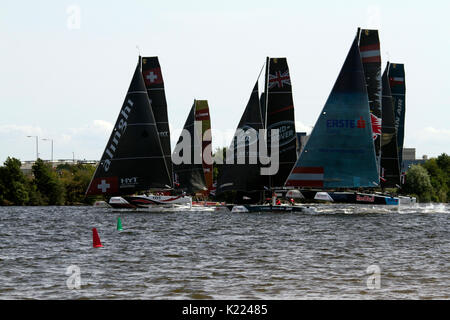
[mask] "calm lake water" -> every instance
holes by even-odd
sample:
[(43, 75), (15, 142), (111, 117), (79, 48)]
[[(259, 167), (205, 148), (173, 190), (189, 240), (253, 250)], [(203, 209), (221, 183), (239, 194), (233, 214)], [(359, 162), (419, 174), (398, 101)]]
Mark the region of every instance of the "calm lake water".
[[(286, 299), (450, 299), (450, 206), (441, 204), (417, 206), (407, 209), (343, 205), (318, 205), (303, 213), (271, 214), (249, 214), (222, 212), (188, 212), (166, 213), (120, 212), (105, 208), (83, 207), (0, 207), (0, 299)], [(98, 230), (104, 248), (92, 248), (92, 231), (94, 227)], [(117, 217), (122, 219), (123, 231), (116, 231)], [(80, 288), (76, 288), (76, 278), (80, 279)], [(370, 270), (380, 270), (379, 277)]]

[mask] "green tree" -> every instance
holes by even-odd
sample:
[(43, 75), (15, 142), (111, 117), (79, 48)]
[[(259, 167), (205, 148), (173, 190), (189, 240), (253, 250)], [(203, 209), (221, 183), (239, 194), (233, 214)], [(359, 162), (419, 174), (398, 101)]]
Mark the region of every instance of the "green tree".
[(59, 179), (56, 172), (50, 166), (46, 164), (39, 158), (32, 167), (34, 178), (34, 183), (38, 192), (40, 193), (40, 196), (45, 204), (52, 205), (64, 205), (64, 189), (63, 185)]
[(4, 163), (4, 167), (0, 167), (0, 204), (5, 205), (24, 205), (28, 203), (29, 199), (29, 194), (27, 188), (27, 182), (26, 178), (20, 169), (21, 167), (21, 163), (19, 159), (13, 158), (8, 157)]
[(6, 168), (2, 166), (0, 166), (0, 205), (6, 205), (6, 183), (5, 179), (6, 175)]
[(434, 202), (446, 202), (447, 191), (447, 186), (444, 172), (438, 165), (437, 159), (433, 158), (421, 165), (427, 170), (430, 177), (430, 180), (433, 187), (433, 191), (431, 195), (431, 200)]
[(27, 185), (27, 189), (29, 193), (29, 200), (27, 204), (27, 205), (36, 206), (42, 206), (47, 204), (48, 199), (43, 197), (41, 193), (37, 190), (37, 187), (34, 180), (32, 179), (28, 179)]
[(62, 165), (57, 167), (57, 171), (63, 184), (65, 189), (66, 199), (66, 204), (72, 205), (76, 204), (85, 203), (91, 203), (96, 199), (92, 198), (86, 198), (85, 193), (88, 187), (90, 181), (95, 171), (95, 166), (86, 164), (78, 164), (76, 165)]
[(406, 182), (403, 189), (403, 193), (417, 196), (420, 202), (429, 202), (432, 200), (433, 188), (428, 171), (424, 167), (420, 165), (413, 165), (408, 171), (406, 175)]
[(447, 188), (446, 199), (448, 201), (450, 201), (450, 156), (445, 153), (443, 153), (436, 160), (438, 165), (442, 171), (445, 176), (445, 180)]
[[(220, 176), (223, 165), (225, 162), (226, 152), (227, 148), (223, 147), (221, 148), (219, 147), (218, 146), (212, 156), (214, 160), (213, 173), (213, 180), (217, 182), (218, 177)], [(216, 161), (217, 159), (218, 163)]]

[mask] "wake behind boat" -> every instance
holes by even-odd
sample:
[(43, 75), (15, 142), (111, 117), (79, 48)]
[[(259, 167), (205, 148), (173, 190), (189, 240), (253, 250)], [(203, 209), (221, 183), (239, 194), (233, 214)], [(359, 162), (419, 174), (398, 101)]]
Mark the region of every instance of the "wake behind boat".
[(233, 213), (263, 213), (265, 212), (280, 213), (305, 212), (305, 210), (302, 206), (280, 205), (228, 205), (227, 208)]

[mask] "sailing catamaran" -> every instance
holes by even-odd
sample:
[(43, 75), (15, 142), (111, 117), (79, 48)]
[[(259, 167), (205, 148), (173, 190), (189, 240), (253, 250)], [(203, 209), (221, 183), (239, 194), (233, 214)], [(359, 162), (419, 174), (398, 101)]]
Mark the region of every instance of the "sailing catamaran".
[[(344, 189), (371, 188), (379, 185), (379, 178), (375, 144), (376, 140), (372, 129), (374, 116), (370, 110), (366, 79), (362, 57), (370, 58), (377, 57), (375, 51), (368, 54), (369, 50), (362, 50), (358, 43), (360, 35), (360, 29), (359, 29), (335, 84), (327, 101), (316, 123), (309, 139), (304, 149), (286, 182), (286, 187), (317, 188), (319, 190), (313, 190), (302, 189), (302, 194), (308, 199), (319, 199), (324, 196), (323, 189)], [(327, 196), (335, 202), (375, 204), (398, 204), (398, 198), (377, 194), (367, 194), (355, 192), (346, 192), (330, 191)], [(378, 97), (378, 93), (373, 93), (373, 97)]]
[[(242, 212), (262, 212), (266, 211), (275, 212), (302, 211), (301, 206), (269, 205), (260, 204), (265, 200), (264, 194), (266, 190), (272, 193), (275, 188), (282, 187), (289, 173), (297, 158), (296, 149), (297, 139), (295, 130), (294, 109), (291, 80), (286, 58), (268, 58), (266, 60), (265, 84), (263, 94), (259, 98), (258, 85), (258, 79), (254, 86), (246, 108), (242, 116), (231, 145), (226, 155), (233, 154), (233, 164), (225, 163), (218, 180), (217, 195), (229, 191), (237, 191), (236, 203), (242, 205), (228, 205), (230, 210)], [(271, 149), (272, 129), (278, 129), (279, 153), (279, 168), (275, 175), (263, 176), (260, 170), (264, 166), (261, 162), (261, 155), (260, 142), (266, 146), (267, 155), (277, 151)], [(261, 136), (260, 129), (266, 129), (266, 136)], [(238, 152), (241, 147), (245, 152)], [(250, 201), (254, 204), (243, 203)], [(244, 138), (238, 135), (245, 134)], [(239, 141), (244, 144), (239, 146)]]
[[(233, 142), (227, 151), (227, 155), (233, 154), (233, 163), (228, 159), (223, 165), (220, 176), (218, 178), (216, 196), (229, 191), (234, 191), (238, 193), (233, 202), (241, 203), (244, 198), (250, 202), (254, 203), (261, 200), (261, 195), (268, 183), (267, 177), (260, 175), (261, 163), (257, 161), (251, 161), (250, 158), (259, 159), (258, 145), (259, 141), (259, 136), (260, 130), (264, 128), (261, 112), (260, 101), (258, 86), (258, 79), (255, 84), (246, 107), (233, 138)], [(239, 141), (245, 145), (243, 146), (244, 152), (239, 153)], [(248, 136), (239, 137), (239, 134)]]
[[(388, 183), (382, 182), (382, 187), (393, 187), (389, 182), (389, 178), (394, 181), (394, 182), (398, 182), (398, 175), (400, 176), (400, 180), (399, 184), (395, 184), (395, 187), (401, 187), (405, 182), (405, 169), (403, 166), (403, 155), (402, 157), (404, 138), (405, 114), (405, 95), (406, 91), (405, 82), (405, 70), (403, 64), (395, 64), (387, 62), (388, 64), (385, 71), (386, 79), (382, 79), (386, 82), (386, 87), (389, 87), (391, 94), (391, 103), (389, 107), (393, 108), (393, 116), (389, 110), (389, 116), (393, 117), (390, 123), (395, 129), (394, 131), (396, 136), (392, 138), (392, 142), (386, 148), (390, 149), (387, 153), (394, 157), (395, 157), (395, 151), (391, 149), (397, 148), (397, 159), (390, 163), (392, 164), (386, 164), (387, 176), (385, 177), (388, 181)], [(415, 197), (399, 196), (400, 204), (409, 205), (416, 204), (417, 200)], [(396, 171), (398, 166), (400, 172)], [(390, 173), (394, 176), (389, 177)], [(393, 172), (389, 173), (391, 169)]]
[(369, 102), (369, 106), (371, 121), (372, 135), (374, 142), (375, 153), (378, 171), (380, 166), (381, 144), (382, 120), (382, 92), (381, 69), (381, 64), (380, 43), (378, 34), (378, 30), (358, 29), (359, 47), (363, 68)]
[(193, 202), (191, 198), (183, 195), (134, 195), (138, 192), (145, 192), (151, 190), (172, 190), (172, 164), (170, 160), (170, 134), (167, 119), (167, 108), (165, 100), (164, 87), (161, 71), (157, 57), (142, 58), (140, 56), (129, 88), (115, 125), (98, 166), (86, 192), (86, 196), (93, 195), (103, 195), (111, 197), (108, 204), (115, 208), (148, 208), (179, 205), (189, 205)]
[(400, 184), (400, 176), (399, 161), (397, 143), (397, 131), (395, 127), (394, 105), (393, 104), (391, 91), (389, 82), (388, 73), (390, 63), (388, 62), (382, 77), (382, 86), (383, 90), (382, 103), (382, 127), (381, 150), (380, 181), (382, 189), (387, 188), (397, 188)]
[[(189, 113), (182, 132), (175, 148), (173, 155), (173, 160), (177, 157), (182, 158), (181, 161), (177, 161), (174, 165), (175, 188), (189, 194), (207, 196), (211, 190), (213, 185), (213, 169), (212, 162), (207, 160), (212, 159), (211, 148), (211, 128), (208, 102), (205, 100), (195, 100)], [(185, 155), (186, 151), (190, 152)]]

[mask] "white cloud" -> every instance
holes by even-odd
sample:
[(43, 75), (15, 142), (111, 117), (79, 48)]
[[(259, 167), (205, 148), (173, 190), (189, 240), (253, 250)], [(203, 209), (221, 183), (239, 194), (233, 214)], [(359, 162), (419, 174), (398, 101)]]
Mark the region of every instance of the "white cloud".
[(43, 136), (44, 132), (43, 132), (42, 128), (34, 126), (28, 125), (23, 125), (8, 124), (4, 125), (0, 125), (0, 133), (3, 134), (17, 135), (19, 134), (28, 135)]
[(109, 134), (110, 133), (112, 132), (113, 128), (113, 124), (110, 123), (110, 122), (102, 120), (94, 120), (93, 124), (94, 128)]
[(422, 143), (437, 143), (444, 142), (450, 145), (450, 129), (445, 129), (435, 128), (430, 126), (422, 129), (417, 132), (413, 133), (413, 138), (418, 141)]
[(112, 132), (113, 128), (113, 124), (107, 121), (103, 120), (93, 120), (92, 123), (86, 126), (78, 128), (72, 128), (68, 129), (69, 133), (65, 133), (71, 137), (74, 136), (82, 136), (80, 135), (87, 136), (91, 135), (89, 136), (99, 135), (103, 136), (108, 135)]
[(35, 142), (26, 136), (39, 136), (38, 144), (39, 156), (45, 159), (50, 158), (50, 143), (41, 140), (44, 138), (53, 140), (54, 154), (54, 159), (67, 159), (72, 157), (74, 152), (76, 158), (85, 159), (99, 159), (114, 125), (104, 120), (94, 120), (89, 125), (77, 128), (66, 128), (58, 130), (44, 130), (38, 126), (28, 125), (8, 124), (0, 125), (1, 146), (0, 153), (0, 161), (6, 159), (6, 157), (11, 156), (24, 160), (30, 160), (35, 158)]
[(426, 154), (432, 157), (437, 156), (445, 152), (445, 153), (450, 154), (450, 129), (442, 128), (436, 128), (429, 126), (411, 133), (410, 143), (417, 148), (417, 155), (419, 156), (423, 154)]
[(309, 134), (310, 136), (313, 126), (311, 126), (307, 125), (300, 121), (295, 121), (296, 129), (297, 132), (306, 132), (308, 136)]

